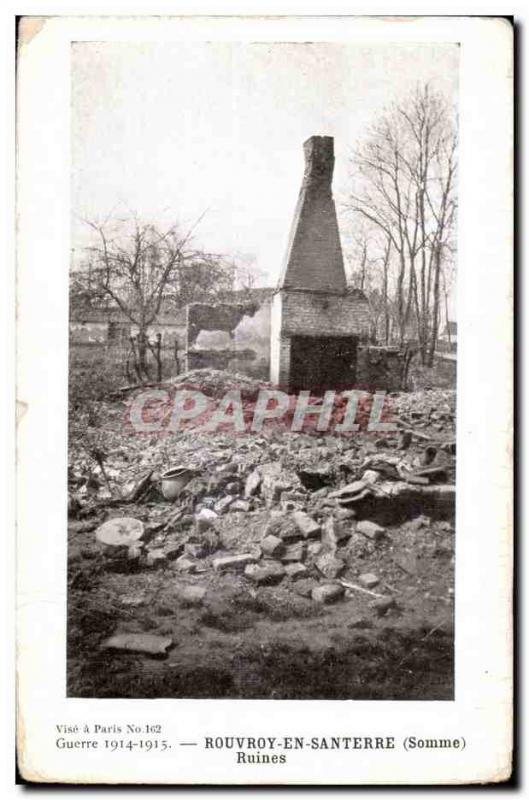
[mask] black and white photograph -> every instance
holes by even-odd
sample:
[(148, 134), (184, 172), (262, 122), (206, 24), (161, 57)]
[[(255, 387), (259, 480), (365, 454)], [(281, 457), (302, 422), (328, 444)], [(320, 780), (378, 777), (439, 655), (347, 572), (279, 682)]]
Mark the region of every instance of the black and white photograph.
[(508, 20), (494, 17), (198, 16), (23, 17), (19, 22), (17, 65), (17, 743), (20, 773), (28, 783), (235, 785), (395, 785), (506, 781), (512, 770), (512, 302), (513, 27)]
[(432, 700), (453, 699), (457, 328), (456, 317), (458, 44), (360, 46), (340, 43), (218, 43), (154, 44), (85, 42), (72, 45), (72, 248), (69, 319), (68, 593), (68, 695), (74, 697), (141, 697)]

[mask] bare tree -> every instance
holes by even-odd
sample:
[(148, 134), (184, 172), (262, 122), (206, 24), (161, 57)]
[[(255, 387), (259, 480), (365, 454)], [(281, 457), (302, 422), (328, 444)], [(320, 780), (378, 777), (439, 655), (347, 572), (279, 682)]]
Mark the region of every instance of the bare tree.
[(189, 302), (208, 299), (228, 286), (233, 287), (233, 272), (230, 266), (221, 256), (204, 252), (192, 247), (192, 235), (197, 223), (181, 235), (176, 224), (161, 232), (154, 225), (140, 222), (136, 217), (103, 222), (86, 221), (95, 235), (95, 243), (87, 248), (86, 268), (75, 273), (75, 281), (77, 288), (84, 283), (84, 289), (97, 298), (106, 298), (109, 307), (118, 309), (139, 331), (131, 344), (136, 372), (141, 379), (148, 377), (147, 353), (149, 349), (153, 352), (160, 374), (160, 341), (150, 344), (148, 330), (155, 322), (164, 304), (175, 310)]
[[(455, 219), (456, 132), (450, 109), (442, 96), (426, 85), (419, 88), (406, 101), (394, 105), (374, 123), (365, 141), (352, 156), (352, 189), (345, 204), (355, 217), (381, 236), (380, 256), (384, 265), (382, 290), (389, 310), (388, 286), (393, 283), (393, 297), (399, 341), (402, 345), (412, 330), (417, 339), (423, 364), (431, 364), (436, 346), (440, 317), (440, 293), (442, 265), (450, 248)], [(389, 312), (386, 318), (386, 330), (389, 326)]]

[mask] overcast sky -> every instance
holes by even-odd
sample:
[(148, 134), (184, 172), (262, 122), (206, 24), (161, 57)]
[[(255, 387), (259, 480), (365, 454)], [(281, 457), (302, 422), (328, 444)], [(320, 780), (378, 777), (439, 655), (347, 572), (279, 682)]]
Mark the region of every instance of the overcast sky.
[(86, 242), (86, 232), (76, 216), (101, 220), (114, 210), (133, 209), (143, 220), (163, 225), (178, 221), (186, 228), (207, 209), (194, 238), (197, 244), (215, 252), (252, 254), (265, 277), (263, 284), (276, 285), (303, 170), (302, 142), (313, 134), (335, 136), (335, 197), (347, 189), (348, 151), (363, 137), (369, 124), (392, 100), (402, 98), (420, 82), (430, 81), (452, 101), (456, 100), (458, 73), (458, 45), (370, 45), (318, 43), (177, 43), (78, 43), (73, 45), (72, 94), (72, 179), (73, 245), (77, 256)]

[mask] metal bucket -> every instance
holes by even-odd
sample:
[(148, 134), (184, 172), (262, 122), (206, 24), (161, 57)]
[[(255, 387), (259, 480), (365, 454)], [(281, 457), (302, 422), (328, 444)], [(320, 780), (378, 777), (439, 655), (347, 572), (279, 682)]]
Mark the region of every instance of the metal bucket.
[(161, 475), (161, 491), (165, 499), (171, 501), (177, 498), (189, 481), (197, 472), (181, 466), (169, 469)]

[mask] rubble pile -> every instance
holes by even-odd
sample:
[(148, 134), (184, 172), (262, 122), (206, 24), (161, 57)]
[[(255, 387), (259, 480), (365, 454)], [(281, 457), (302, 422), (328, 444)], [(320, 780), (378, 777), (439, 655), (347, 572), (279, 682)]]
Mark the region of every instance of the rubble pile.
[(264, 381), (257, 381), (253, 378), (244, 374), (211, 368), (198, 368), (183, 373), (171, 379), (166, 385), (181, 388), (190, 388), (201, 392), (210, 397), (220, 397), (230, 390), (239, 390), (250, 395), (257, 392), (261, 388), (272, 388), (272, 384)]
[[(363, 431), (350, 438), (271, 430), (264, 435), (238, 436), (224, 431), (214, 434), (184, 432), (170, 437), (120, 437), (112, 425), (104, 436), (106, 482), (94, 469), (86, 480), (86, 463), (72, 457), (70, 471), (70, 535), (89, 534), (94, 538), (89, 548), (100, 555), (109, 570), (124, 573), (163, 574), (165, 581), (177, 581), (191, 606), (203, 603), (209, 583), (241, 581), (254, 593), (273, 587), (305, 599), (317, 608), (355, 598), (364, 600), (375, 618), (398, 613), (402, 602), (396, 583), (417, 573), (412, 554), (424, 552), (424, 531), (428, 531), (428, 555), (435, 558), (453, 555), (443, 540), (453, 532), (455, 490), (454, 396), (449, 391), (392, 396), (398, 427), (397, 431), (377, 435)], [(170, 501), (164, 496), (162, 475), (178, 475), (178, 489)], [(149, 640), (146, 653), (158, 647)], [(105, 647), (117, 648), (115, 639)]]

